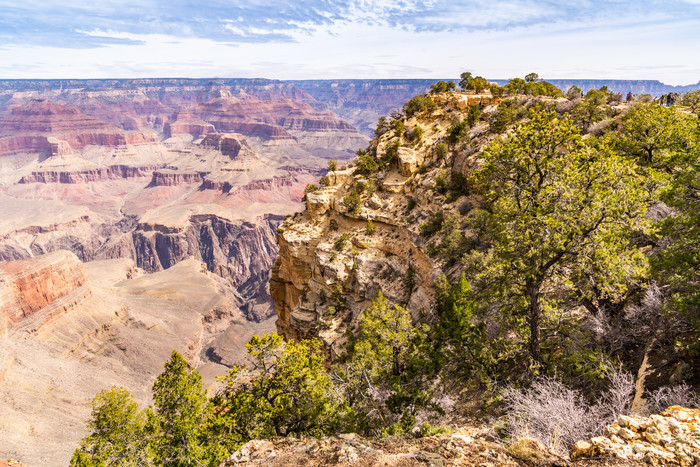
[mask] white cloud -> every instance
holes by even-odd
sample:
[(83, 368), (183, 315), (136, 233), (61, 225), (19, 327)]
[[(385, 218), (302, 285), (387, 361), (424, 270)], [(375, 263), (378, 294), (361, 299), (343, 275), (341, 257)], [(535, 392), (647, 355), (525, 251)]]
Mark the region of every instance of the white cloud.
[[(196, 23), (183, 22), (160, 28), (163, 18), (145, 18), (154, 27), (138, 29), (117, 21), (73, 28), (70, 32), (77, 36), (95, 39), (100, 48), (65, 49), (58, 43), (39, 46), (6, 41), (0, 47), (0, 75), (9, 78), (89, 78), (174, 76), (189, 77), (262, 77), (286, 79), (326, 78), (450, 78), (467, 69), (491, 78), (509, 78), (533, 71), (550, 78), (585, 78), (658, 79), (673, 84), (697, 83), (700, 73), (695, 58), (700, 47), (700, 17), (651, 8), (626, 10), (630, 1), (600, 3), (582, 0), (569, 11), (567, 2), (523, 0), (426, 1), (412, 0), (353, 0), (342, 18), (336, 16), (332, 8), (317, 11), (317, 16), (297, 12), (283, 17), (275, 8), (278, 2), (261, 1), (243, 4), (275, 12), (252, 20), (234, 9), (211, 20), (207, 27), (218, 29), (218, 35), (203, 36)], [(107, 12), (122, 2), (110, 2), (100, 7)], [(69, 7), (81, 4), (75, 0), (70, 0)], [(125, 9), (135, 5), (125, 0)], [(700, 0), (683, 0), (696, 5)], [(37, 0), (28, 0), (30, 7)]]

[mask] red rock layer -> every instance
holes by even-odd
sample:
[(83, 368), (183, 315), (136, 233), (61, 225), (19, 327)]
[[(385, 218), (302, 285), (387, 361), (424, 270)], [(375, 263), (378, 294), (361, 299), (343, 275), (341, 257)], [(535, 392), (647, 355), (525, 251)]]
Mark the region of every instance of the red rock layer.
[(24, 261), (12, 261), (0, 264), (0, 336), (4, 335), (7, 330), (24, 319), (36, 313), (56, 300), (65, 296), (88, 283), (86, 271), (81, 261), (73, 253), (61, 250)]
[(228, 98), (217, 99), (208, 103), (201, 104), (194, 110), (200, 114), (202, 119), (213, 124), (218, 131), (235, 131), (251, 136), (256, 136), (269, 139), (293, 139), (287, 131), (326, 131), (330, 130), (354, 132), (355, 130), (351, 125), (339, 119), (330, 112), (317, 110), (309, 105), (289, 100), (279, 101), (264, 101), (249, 97), (244, 99)]
[(247, 147), (247, 143), (243, 142), (233, 135), (214, 133), (206, 136), (201, 143), (202, 146), (218, 149), (223, 155), (227, 155), (233, 159), (238, 156), (239, 152), (244, 146)]
[[(57, 148), (47, 138), (53, 137), (66, 142), (72, 149), (80, 149), (88, 145), (115, 146), (158, 142), (157, 136), (150, 132), (125, 132), (121, 129), (83, 114), (77, 107), (60, 105), (46, 100), (34, 100), (26, 105), (13, 109), (10, 115), (0, 121), (0, 154), (19, 151), (48, 152), (52, 155)], [(62, 151), (66, 151), (65, 146)]]
[(180, 134), (189, 134), (195, 137), (202, 136), (210, 133), (214, 133), (215, 129), (213, 125), (202, 120), (194, 113), (188, 110), (184, 110), (175, 114), (171, 120), (164, 125), (163, 132), (168, 138)]
[(44, 99), (38, 99), (30, 102), (26, 105), (12, 110), (10, 115), (0, 122), (0, 135), (11, 135), (17, 133), (47, 133), (52, 134), (71, 133), (83, 130), (120, 130), (117, 128), (83, 114), (77, 107), (60, 105)]
[(147, 177), (156, 170), (162, 168), (162, 166), (149, 166), (135, 167), (120, 165), (73, 172), (67, 171), (50, 171), (32, 172), (31, 175), (22, 177), (19, 182), (20, 184), (39, 183), (53, 183), (74, 184), (137, 177)]

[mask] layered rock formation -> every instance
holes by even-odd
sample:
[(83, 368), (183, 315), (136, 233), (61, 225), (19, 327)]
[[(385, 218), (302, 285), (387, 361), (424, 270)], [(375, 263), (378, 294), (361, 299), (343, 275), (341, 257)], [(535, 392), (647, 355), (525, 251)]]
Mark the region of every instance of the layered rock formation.
[(690, 409), (672, 405), (660, 414), (645, 418), (624, 416), (619, 417), (617, 423), (606, 427), (605, 436), (596, 437), (588, 441), (578, 441), (571, 450), (571, 458), (576, 460), (589, 458), (610, 457), (623, 460), (640, 461), (653, 465), (665, 465), (692, 466), (700, 464), (700, 409)]
[[(476, 158), (471, 153), (444, 158), (436, 148), (454, 119), (460, 118), (466, 110), (460, 99), (484, 99), (483, 110), (486, 114), (495, 110), (489, 96), (466, 96), (443, 95), (433, 97), (441, 103), (433, 114), (410, 118), (405, 125), (409, 129), (420, 124), (432, 127), (418, 144), (402, 134), (398, 139), (402, 145), (395, 150), (397, 162), (371, 179), (355, 172), (353, 167), (328, 174), (328, 185), (306, 195), (306, 210), (285, 221), (278, 231), (279, 255), (273, 267), (270, 288), (278, 318), (278, 332), (293, 338), (320, 337), (331, 355), (342, 352), (347, 334), (355, 328), (359, 316), (380, 289), (391, 302), (407, 305), (416, 320), (431, 313), (435, 294), (434, 279), (442, 272), (449, 272), (450, 263), (443, 258), (427, 256), (428, 239), (420, 235), (420, 225), (431, 218), (434, 211), (442, 211), (445, 219), (452, 213), (471, 208), (475, 202), (469, 195), (448, 202), (445, 195), (433, 190), (435, 180), (443, 176), (444, 169), (461, 168), (466, 174)], [(369, 151), (382, 155), (398, 140), (392, 130), (372, 141)], [(473, 139), (489, 138), (481, 126), (472, 129)], [(359, 202), (356, 207), (346, 201), (352, 193), (357, 193)], [(374, 229), (367, 228), (369, 220)]]
[(82, 301), (87, 294), (86, 289), (78, 290), (88, 286), (87, 274), (80, 260), (70, 252), (62, 250), (25, 261), (12, 261), (5, 263), (0, 263), (0, 336), (4, 336), (10, 328), (43, 309), (59, 299), (75, 295), (67, 301)]
[[(304, 93), (270, 88), (263, 91), (267, 101), (216, 85), (186, 87), (176, 85), (125, 89), (94, 88), (16, 92), (5, 103), (11, 109), (0, 123), (5, 151), (0, 156), (0, 261), (7, 261), (0, 276), (0, 427), (0, 457), (22, 458), (32, 465), (65, 464), (83, 433), (90, 401), (98, 391), (114, 384), (126, 386), (144, 406), (149, 402), (150, 386), (173, 349), (179, 350), (211, 382), (239, 360), (250, 335), (273, 329), (272, 304), (267, 289), (269, 270), (277, 251), (274, 232), (285, 215), (300, 209), (304, 186), (320, 177), (330, 158), (345, 160), (368, 140), (332, 113), (309, 105), (314, 99)], [(77, 269), (54, 265), (54, 254)], [(238, 129), (238, 133), (213, 133), (224, 128)], [(303, 102), (288, 100), (297, 95)]]
[(125, 386), (143, 406), (150, 402), (150, 387), (174, 348), (200, 369), (208, 386), (231, 365), (241, 362), (245, 352), (243, 345), (252, 334), (269, 330), (273, 323), (268, 319), (253, 325), (246, 315), (255, 312), (255, 304), (245, 300), (227, 280), (209, 271), (204, 264), (189, 257), (163, 272), (147, 275), (131, 261), (121, 259), (81, 263), (71, 252), (59, 251), (25, 261), (9, 262), (0, 266), (0, 316), (5, 329), (0, 344), (0, 405), (2, 409), (0, 455), (4, 458), (20, 458), (30, 465), (66, 465), (79, 439), (85, 435), (85, 422), (90, 412), (90, 401), (98, 391), (116, 385)]
[(150, 143), (158, 141), (156, 135), (150, 132), (126, 132), (121, 129), (83, 114), (77, 107), (57, 104), (46, 99), (36, 99), (20, 107), (12, 109), (10, 115), (0, 120), (0, 155), (11, 152), (47, 152), (51, 155), (61, 155), (69, 152), (67, 145), (73, 149), (81, 149), (88, 145), (111, 146)]

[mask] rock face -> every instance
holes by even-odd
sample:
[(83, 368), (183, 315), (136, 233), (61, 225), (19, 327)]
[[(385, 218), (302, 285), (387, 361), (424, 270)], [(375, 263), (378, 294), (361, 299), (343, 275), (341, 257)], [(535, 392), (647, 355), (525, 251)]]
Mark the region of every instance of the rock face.
[(46, 99), (37, 99), (17, 108), (12, 109), (11, 114), (0, 121), (0, 154), (23, 151), (38, 152), (47, 152), (51, 155), (70, 154), (69, 148), (80, 149), (88, 145), (112, 146), (151, 143), (159, 140), (153, 132), (126, 132), (119, 128), (85, 115), (76, 107), (57, 104)]
[(293, 465), (322, 466), (346, 466), (351, 465), (374, 466), (404, 466), (408, 467), (454, 465), (465, 466), (479, 466), (488, 465), (509, 466), (528, 465), (509, 456), (502, 445), (488, 440), (483, 432), (463, 430), (452, 434), (415, 439), (398, 436), (390, 436), (379, 439), (364, 438), (353, 434), (347, 434), (319, 439), (300, 439), (278, 438), (271, 440), (254, 440), (247, 443), (222, 463), (220, 467), (241, 466), (241, 467), (260, 466), (279, 467)]
[(216, 131), (213, 125), (202, 120), (193, 112), (189, 109), (180, 111), (173, 115), (171, 119), (173, 121), (166, 122), (163, 129), (164, 134), (168, 137), (170, 137), (181, 134), (189, 134), (195, 137), (203, 136)]
[[(140, 403), (147, 405), (150, 386), (173, 348), (178, 350), (201, 371), (207, 383), (236, 363), (249, 336), (274, 328), (272, 302), (266, 286), (277, 249), (276, 230), (285, 215), (301, 209), (305, 186), (323, 174), (331, 157), (341, 165), (369, 140), (321, 102), (290, 84), (265, 80), (131, 80), (123, 81), (0, 82), (0, 261), (43, 263), (59, 250), (69, 250), (67, 262), (84, 261), (90, 282), (69, 290), (71, 281), (83, 278), (49, 268), (47, 274), (58, 274), (55, 284), (36, 275), (19, 290), (4, 273), (0, 296), (4, 308), (0, 317), (0, 428), (3, 434), (0, 458), (25, 458), (32, 465), (67, 464), (90, 412), (89, 402), (99, 389), (120, 384), (132, 391)], [(58, 290), (59, 279), (69, 287), (62, 297), (42, 290)]]
[(73, 300), (83, 300), (87, 292), (88, 279), (85, 269), (79, 259), (71, 252), (62, 250), (25, 261), (12, 261), (5, 263), (0, 263), (0, 336), (4, 336), (10, 328), (45, 308), (57, 300), (74, 294)]
[(659, 415), (652, 415), (647, 418), (620, 416), (615, 424), (606, 427), (605, 436), (596, 437), (588, 441), (580, 441), (573, 446), (570, 457), (574, 459), (581, 459), (604, 456), (625, 460), (638, 460), (653, 465), (672, 465), (687, 466), (700, 465), (700, 434), (697, 429), (700, 424), (700, 409), (690, 409), (672, 405)]
[(36, 171), (27, 176), (23, 176), (18, 183), (23, 184), (40, 183), (49, 184), (47, 183), (77, 184), (138, 177), (147, 177), (162, 166), (148, 166), (134, 167), (122, 165), (109, 166), (109, 167), (75, 171)]
[[(440, 210), (447, 219), (451, 214), (474, 205), (474, 197), (464, 196), (449, 201), (432, 187), (445, 171), (461, 165), (467, 171), (475, 156), (455, 156), (448, 159), (438, 155), (437, 147), (451, 123), (464, 110), (452, 103), (453, 95), (435, 96), (441, 102), (442, 108), (434, 114), (409, 119), (405, 125), (409, 128), (422, 124), (432, 128), (417, 145), (403, 135), (397, 138), (393, 131), (375, 138), (368, 149), (381, 157), (397, 140), (401, 143), (396, 153), (396, 162), (374, 177), (368, 178), (351, 168), (329, 173), (327, 185), (306, 195), (306, 210), (285, 221), (278, 230), (279, 255), (272, 269), (270, 288), (278, 318), (278, 332), (290, 338), (320, 337), (331, 356), (341, 353), (349, 332), (355, 332), (358, 318), (380, 289), (391, 302), (408, 306), (416, 321), (432, 314), (435, 293), (434, 280), (441, 273), (450, 273), (452, 267), (449, 258), (428, 255), (428, 238), (421, 235), (421, 225), (432, 218), (433, 212)], [(360, 204), (354, 207), (347, 200), (356, 193)], [(367, 227), (371, 220), (373, 229)]]
[(277, 250), (275, 243), (275, 229), (282, 219), (274, 216), (268, 217), (256, 223), (248, 222), (238, 223), (212, 215), (202, 215), (192, 217), (185, 227), (177, 228), (169, 228), (165, 226), (143, 224), (132, 234), (136, 260), (138, 266), (149, 272), (161, 271), (170, 267), (190, 256), (205, 262), (209, 270), (224, 278), (229, 279), (234, 286), (239, 287), (248, 282), (255, 283), (267, 277), (267, 272), (272, 264)]
[(201, 144), (204, 147), (210, 147), (219, 150), (224, 155), (228, 156), (232, 159), (236, 158), (243, 147), (248, 148), (247, 144), (234, 134), (217, 133), (208, 135), (204, 138)]

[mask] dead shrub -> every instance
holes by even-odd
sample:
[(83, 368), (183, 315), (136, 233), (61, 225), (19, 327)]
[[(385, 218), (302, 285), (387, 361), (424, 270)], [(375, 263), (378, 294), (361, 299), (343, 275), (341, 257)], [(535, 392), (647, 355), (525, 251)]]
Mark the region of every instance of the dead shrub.
[(659, 413), (671, 406), (676, 405), (689, 408), (700, 408), (700, 399), (691, 387), (684, 382), (677, 385), (662, 387), (654, 391), (651, 391), (649, 400), (650, 408), (654, 413)]
[(606, 425), (612, 423), (620, 413), (628, 413), (634, 390), (634, 383), (631, 375), (618, 369), (610, 369), (607, 374), (609, 381), (609, 389), (596, 404), (589, 405), (580, 393), (567, 387), (557, 379), (546, 377), (537, 379), (527, 388), (506, 390), (503, 398), (507, 414), (504, 418), (504, 431), (511, 440), (531, 439), (540, 443), (551, 452), (564, 456), (577, 441), (587, 439), (602, 433)]

